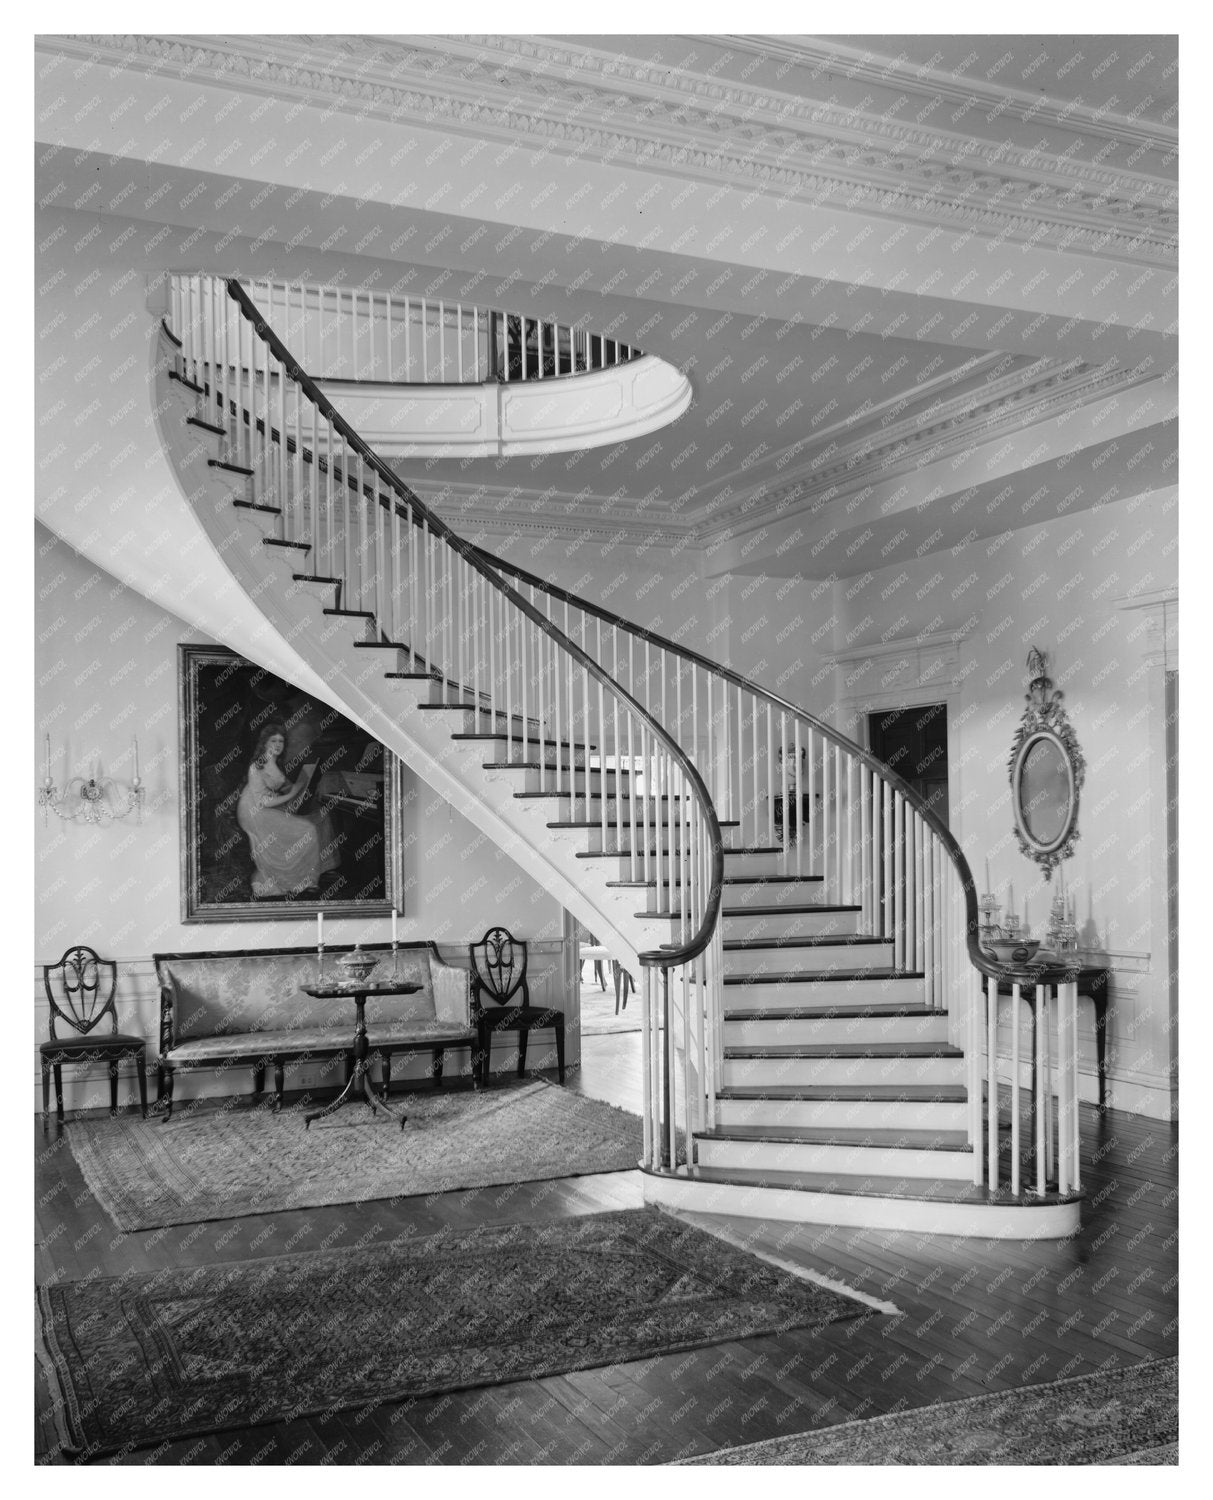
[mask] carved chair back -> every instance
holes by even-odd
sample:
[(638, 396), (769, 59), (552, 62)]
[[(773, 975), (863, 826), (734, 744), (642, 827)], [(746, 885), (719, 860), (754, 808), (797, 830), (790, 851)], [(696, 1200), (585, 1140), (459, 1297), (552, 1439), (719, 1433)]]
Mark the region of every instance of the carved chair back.
[(56, 1040), (56, 1019), (60, 1020), (80, 1034), (87, 1034), (96, 1029), (108, 1014), (111, 1022), (110, 1031), (116, 1034), (118, 1027), (115, 1000), (117, 962), (101, 959), (89, 946), (77, 945), (68, 949), (56, 964), (43, 966), (44, 987), (50, 1007), (49, 1026), (51, 1040)]
[(474, 995), (483, 996), (499, 1006), (509, 1005), (518, 995), (521, 1004), (529, 1007), (530, 1001), (527, 979), (527, 943), (516, 939), (504, 927), (494, 927), (477, 943), (469, 945)]

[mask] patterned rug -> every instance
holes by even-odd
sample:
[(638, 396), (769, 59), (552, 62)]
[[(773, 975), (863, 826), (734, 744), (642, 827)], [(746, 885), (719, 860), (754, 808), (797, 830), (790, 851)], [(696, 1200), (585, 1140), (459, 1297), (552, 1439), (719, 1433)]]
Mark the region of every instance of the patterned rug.
[(796, 1328), (814, 1328), (863, 1312), (862, 1304), (785, 1272), (651, 1208), (563, 1219), (547, 1225), (508, 1224), (404, 1238), (375, 1246), (55, 1284), (37, 1292), (46, 1350), (62, 1395), (59, 1414), (68, 1450), (91, 1457), (203, 1433), (460, 1389), (542, 1377)]
[(275, 1115), (266, 1109), (233, 1108), (177, 1113), (168, 1124), (129, 1118), (69, 1123), (66, 1137), (87, 1184), (119, 1229), (130, 1231), (270, 1212), (636, 1168), (641, 1153), (642, 1127), (640, 1117), (541, 1080), (480, 1090), (429, 1090), (393, 1099), (409, 1117), (404, 1128), (356, 1103), (305, 1130), (302, 1107)]
[(1089, 1375), (930, 1406), (750, 1444), (683, 1461), (693, 1465), (1006, 1465), (1177, 1464), (1178, 1420), (1177, 1359), (1161, 1359)]

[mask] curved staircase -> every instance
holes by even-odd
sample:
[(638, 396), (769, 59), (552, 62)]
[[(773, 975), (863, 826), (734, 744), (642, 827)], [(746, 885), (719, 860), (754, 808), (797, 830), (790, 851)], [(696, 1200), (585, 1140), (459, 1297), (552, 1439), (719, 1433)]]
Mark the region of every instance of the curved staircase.
[(1079, 1221), (1076, 1056), (1063, 1050), (1076, 1000), (1060, 985), (1056, 1118), (1045, 1066), (1025, 1138), (1018, 1110), (999, 1097), (996, 984), (1012, 977), (976, 947), (976, 894), (965, 858), (948, 832), (897, 777), (826, 724), (707, 659), (643, 630), (467, 543), (426, 507), (352, 429), (298, 363), (239, 281), (185, 274), (173, 279), (156, 358), (157, 424), (183, 489), (232, 574), (354, 717), (499, 844), (641, 978), (646, 1198), (673, 1206), (799, 1220), (1017, 1236), (1069, 1234)]

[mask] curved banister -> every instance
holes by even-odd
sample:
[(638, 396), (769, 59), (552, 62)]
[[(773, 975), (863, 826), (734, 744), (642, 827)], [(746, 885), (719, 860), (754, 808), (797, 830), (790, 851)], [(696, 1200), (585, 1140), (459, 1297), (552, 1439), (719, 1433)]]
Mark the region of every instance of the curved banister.
[(478, 548), (493, 566), (597, 618), (726, 681), (784, 713), (795, 716), (877, 774), (881, 780), (903, 796), (945, 846), (957, 870), (965, 897), (967, 950), (974, 967), (993, 977), (1009, 977), (1015, 972), (991, 957), (980, 948), (977, 936), (979, 925), (978, 891), (967, 860), (954, 835), (918, 793), (891, 768), (854, 741), (804, 709), (727, 666), (617, 614), (532, 573), (513, 562), (499, 559)]
[[(226, 280), (228, 294), (288, 375), (354, 453), (376, 473), (393, 494), (405, 499), (413, 515), (422, 517), (432, 535), (437, 536), (592, 677), (631, 708), (675, 762), (691, 786), (705, 818), (712, 862), (704, 916), (697, 931), (683, 943), (637, 955), (643, 965), (661, 968), (676, 968), (704, 953), (715, 931), (723, 881), (723, 839), (714, 804), (698, 769), (663, 724), (606, 672), (595, 660), (498, 575), (479, 549), (470, 545), (429, 508), (360, 437), (304, 371), (235, 277)], [(374, 491), (381, 505), (387, 508), (385, 497)]]

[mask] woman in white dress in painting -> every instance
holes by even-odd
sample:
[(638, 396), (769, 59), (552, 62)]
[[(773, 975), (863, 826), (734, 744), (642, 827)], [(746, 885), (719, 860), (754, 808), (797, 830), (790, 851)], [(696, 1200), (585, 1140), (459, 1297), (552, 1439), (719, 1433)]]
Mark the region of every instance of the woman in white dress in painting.
[(320, 829), (314, 820), (286, 811), (285, 806), (303, 789), (285, 775), (279, 763), (287, 745), (284, 725), (272, 721), (262, 728), (236, 808), (237, 821), (248, 837), (255, 866), (252, 887), (254, 898), (288, 897), (319, 886), (322, 858)]

